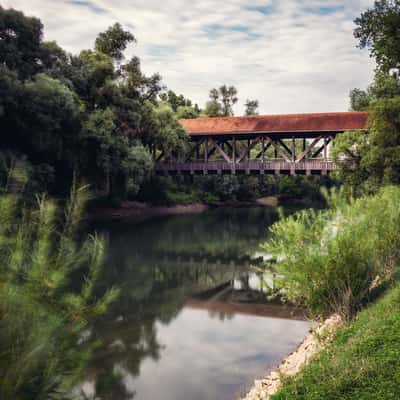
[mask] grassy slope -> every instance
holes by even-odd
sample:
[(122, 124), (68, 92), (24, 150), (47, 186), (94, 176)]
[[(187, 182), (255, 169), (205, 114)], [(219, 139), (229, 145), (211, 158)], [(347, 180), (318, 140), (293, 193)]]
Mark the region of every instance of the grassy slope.
[(341, 399), (364, 400), (383, 400), (400, 399), (400, 284), (395, 287), (375, 304), (361, 312), (356, 319), (338, 333), (333, 343), (324, 351), (295, 379), (288, 382), (280, 392), (272, 397), (273, 400), (305, 399), (310, 400), (337, 400)]

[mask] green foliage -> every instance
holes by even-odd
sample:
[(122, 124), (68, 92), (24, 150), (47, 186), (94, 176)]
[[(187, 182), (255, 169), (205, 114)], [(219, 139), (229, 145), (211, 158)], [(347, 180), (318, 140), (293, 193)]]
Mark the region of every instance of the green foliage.
[[(0, 299), (0, 398), (11, 399), (66, 398), (76, 383), (80, 371), (86, 364), (90, 355), (90, 350), (82, 340), (82, 334), (98, 316), (105, 313), (109, 305), (116, 298), (118, 291), (113, 287), (101, 295), (95, 294), (96, 282), (102, 267), (104, 244), (98, 236), (89, 237), (79, 245), (76, 234), (86, 197), (86, 189), (73, 190), (63, 219), (55, 202), (44, 198), (39, 198), (37, 207), (32, 209), (23, 206), (17, 198), (10, 195), (0, 196), (0, 256), (1, 260)], [(80, 285), (72, 285), (71, 278), (84, 275)]]
[(226, 116), (234, 116), (233, 107), (238, 101), (237, 94), (237, 89), (233, 86), (228, 86), (224, 85), (217, 89), (212, 89), (209, 96), (211, 100), (206, 104), (205, 113), (208, 117)]
[(120, 61), (124, 58), (123, 53), (129, 43), (136, 41), (135, 37), (128, 31), (124, 31), (122, 27), (119, 23), (115, 23), (112, 27), (108, 28), (106, 32), (100, 33), (96, 39), (95, 44), (95, 49), (99, 52), (107, 55), (116, 61)]
[(6, 10), (0, 6), (0, 65), (5, 65), (8, 69), (16, 71), (22, 79), (28, 78), (40, 71), (40, 65), (38, 62), (42, 56), (42, 49), (41, 44), (43, 33), (43, 26), (39, 19), (26, 17), (23, 13), (12, 9)]
[[(155, 153), (180, 154), (186, 148), (186, 134), (178, 123), (176, 112), (181, 105), (190, 109), (179, 109), (180, 116), (192, 116), (199, 111), (197, 107), (192, 109), (190, 101), (176, 97), (173, 111), (157, 102), (158, 96), (162, 89), (161, 78), (157, 73), (147, 78), (142, 72), (139, 58), (135, 56), (124, 63), (124, 50), (136, 38), (117, 23), (97, 37), (94, 49), (82, 50), (78, 56), (68, 54), (55, 43), (42, 41), (42, 25), (39, 20), (25, 17), (22, 13), (0, 8), (0, 121), (2, 128), (2, 147), (26, 156), (40, 177), (30, 189), (39, 191), (50, 190), (58, 195), (68, 193), (75, 171), (99, 192), (124, 198), (126, 194), (136, 192), (153, 167), (150, 161), (150, 149)], [(43, 164), (48, 165), (46, 177), (44, 173)], [(45, 182), (46, 186), (40, 187), (40, 182)], [(169, 100), (173, 100), (172, 91)]]
[(362, 161), (362, 166), (367, 170), (371, 184), (378, 187), (385, 184), (400, 184), (400, 96), (389, 99), (381, 99), (374, 102), (370, 110), (370, 118), (369, 122), (370, 128), (370, 143)]
[(300, 375), (289, 380), (279, 392), (270, 399), (277, 400), (321, 400), (334, 400), (338, 399), (349, 400), (381, 400), (398, 399), (400, 395), (400, 363), (398, 355), (398, 344), (400, 340), (400, 317), (399, 312), (400, 288), (398, 285), (383, 298), (359, 314), (356, 320), (350, 323), (338, 332), (333, 343), (308, 365)]
[(305, 210), (280, 221), (271, 228), (273, 238), (264, 245), (264, 250), (279, 262), (273, 266), (279, 271), (279, 285), (286, 290), (287, 297), (291, 300), (305, 305), (313, 316), (333, 312), (337, 312), (348, 318), (352, 317), (369, 297), (372, 284), (378, 275), (381, 282), (391, 278), (395, 264), (399, 261), (400, 235), (398, 228), (400, 221), (400, 189), (396, 187), (388, 187), (381, 190), (377, 195), (356, 200), (351, 197), (347, 200), (342, 192), (332, 191), (327, 200), (331, 208), (323, 211)]
[(251, 100), (247, 99), (245, 105), (245, 115), (258, 115), (258, 110), (259, 104), (258, 100)]
[(375, 57), (379, 68), (383, 71), (387, 71), (391, 68), (396, 67), (400, 62), (400, 2), (397, 0), (378, 0), (374, 2), (374, 6), (363, 13), (354, 21), (357, 26), (354, 32), (355, 38), (359, 40), (359, 48), (370, 48), (371, 56)]
[(366, 91), (355, 88), (350, 92), (350, 96), (351, 110), (354, 111), (365, 111), (367, 110), (370, 103), (370, 100), (369, 93)]
[(161, 101), (168, 103), (170, 105), (174, 112), (178, 112), (178, 109), (181, 108), (193, 110), (199, 113), (200, 111), (196, 103), (194, 107), (191, 100), (190, 99), (186, 99), (183, 95), (179, 95), (179, 96), (174, 92), (172, 90), (168, 90), (168, 92), (160, 94), (159, 98), (160, 96)]
[(400, 149), (400, 127), (398, 119), (398, 114), (400, 110), (400, 80), (378, 71), (373, 82), (366, 92), (354, 90), (351, 97), (352, 105), (354, 109), (367, 107), (369, 114), (368, 124), (370, 133), (356, 132), (349, 132), (339, 135), (334, 142), (332, 153), (333, 158), (341, 167), (341, 176), (345, 184), (352, 187), (358, 192), (374, 192), (386, 184), (396, 184), (400, 183), (399, 160), (398, 153)]

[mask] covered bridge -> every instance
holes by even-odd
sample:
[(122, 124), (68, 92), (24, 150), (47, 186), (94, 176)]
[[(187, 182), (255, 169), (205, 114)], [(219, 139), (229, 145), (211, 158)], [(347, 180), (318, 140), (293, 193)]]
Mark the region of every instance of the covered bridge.
[(255, 173), (326, 174), (336, 169), (336, 165), (329, 158), (329, 146), (338, 134), (351, 130), (367, 131), (367, 112), (341, 112), (339, 113), (325, 113), (227, 117), (187, 119), (179, 121), (190, 137), (191, 148), (184, 158), (176, 158), (166, 157), (161, 153), (157, 159), (156, 171), (161, 174), (190, 174)]

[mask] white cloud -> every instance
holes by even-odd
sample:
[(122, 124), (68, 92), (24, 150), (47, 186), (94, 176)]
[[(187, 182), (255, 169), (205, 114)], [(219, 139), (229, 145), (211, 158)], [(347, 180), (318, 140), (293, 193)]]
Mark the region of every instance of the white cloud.
[(348, 93), (352, 87), (365, 87), (372, 79), (374, 65), (367, 53), (356, 48), (356, 42), (352, 34), (354, 27), (353, 20), (364, 10), (373, 5), (373, 0), (255, 0), (250, 2), (243, 0), (202, 0), (190, 2), (182, 0), (63, 0), (2, 0), (1, 4), (6, 7), (12, 7), (41, 18), (45, 26), (45, 39), (54, 40), (71, 52), (78, 52), (82, 49), (92, 47), (97, 34), (118, 21), (133, 32), (140, 42), (128, 50), (127, 55), (135, 53), (141, 58), (144, 71), (148, 73), (160, 72), (168, 87), (191, 98), (201, 105), (205, 104), (210, 88), (226, 83), (238, 87), (241, 105), (237, 107), (237, 114), (242, 113), (245, 98), (258, 99), (262, 113), (344, 111), (348, 109)]

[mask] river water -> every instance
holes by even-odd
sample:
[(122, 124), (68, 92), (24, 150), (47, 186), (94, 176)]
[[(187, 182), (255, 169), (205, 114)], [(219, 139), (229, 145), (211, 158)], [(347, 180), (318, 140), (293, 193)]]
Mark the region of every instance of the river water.
[(296, 347), (306, 335), (309, 327), (300, 312), (276, 302), (268, 302), (266, 293), (271, 282), (268, 276), (264, 276), (254, 268), (262, 255), (260, 245), (268, 236), (267, 228), (279, 217), (273, 208), (251, 208), (229, 209), (212, 209), (202, 214), (163, 217), (138, 223), (104, 224), (95, 228), (108, 238), (107, 260), (102, 285), (108, 287), (113, 284), (121, 288), (121, 296), (104, 319), (87, 333), (99, 343), (82, 387), (87, 398), (122, 400), (132, 399), (143, 400), (235, 400), (246, 392), (256, 378), (260, 378)]

